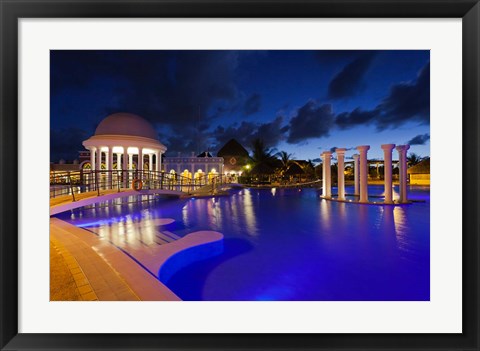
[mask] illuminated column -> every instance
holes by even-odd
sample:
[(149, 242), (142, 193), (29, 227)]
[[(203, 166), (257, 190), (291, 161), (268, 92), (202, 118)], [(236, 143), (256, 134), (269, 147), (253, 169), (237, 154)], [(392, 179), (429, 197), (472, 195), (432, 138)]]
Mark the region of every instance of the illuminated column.
[(128, 171), (129, 167), (128, 160), (128, 156), (129, 156), (127, 152), (128, 148), (128, 146), (124, 146), (123, 149), (123, 161), (122, 166), (123, 166), (122, 170), (126, 172), (123, 172), (124, 176), (124, 187), (127, 188), (128, 186)]
[(97, 157), (96, 170), (101, 170), (102, 156), (102, 154), (101, 147), (98, 148)]
[(156, 165), (155, 170), (158, 172), (160, 172), (161, 167), (160, 166), (161, 162), (160, 153), (158, 150), (155, 155), (156, 155), (155, 158), (155, 167)]
[(330, 151), (326, 151), (321, 154), (321, 155), (323, 162), (322, 173), (323, 177), (322, 186), (322, 195), (326, 198), (331, 198), (331, 167), (330, 163), (331, 159), (331, 153)]
[(358, 196), (359, 194), (359, 156), (358, 154), (354, 154), (353, 156), (354, 162), (354, 195)]
[(108, 148), (108, 159), (107, 170), (111, 172), (108, 173), (108, 178), (110, 185), (110, 187), (113, 187), (113, 149), (110, 145)]
[(138, 169), (139, 171), (143, 171), (143, 151), (142, 147), (139, 147), (138, 150)]
[(337, 171), (338, 195), (338, 199), (341, 200), (345, 200), (345, 192), (344, 171), (344, 157), (346, 150), (345, 148), (336, 148), (335, 153), (336, 151), (337, 157)]
[(153, 154), (151, 153), (149, 153), (149, 171), (153, 171)]
[(407, 156), (406, 158), (407, 150), (411, 147), (408, 145), (400, 145), (396, 147), (399, 155), (399, 168), (400, 198), (399, 203), (408, 203), (407, 184)]
[(393, 203), (392, 194), (392, 151), (395, 147), (395, 144), (384, 144), (380, 146), (384, 152), (384, 188), (385, 198), (384, 203)]
[(95, 165), (96, 165), (95, 161), (95, 157), (96, 149), (95, 147), (91, 147), (90, 150), (90, 164), (92, 172), (94, 169), (95, 171)]
[(121, 170), (122, 168), (121, 154), (119, 153), (116, 154), (117, 166), (117, 171)]
[(367, 203), (368, 201), (368, 162), (367, 153), (370, 148), (371, 147), (367, 145), (363, 145), (356, 148), (360, 153), (360, 190), (360, 202)]

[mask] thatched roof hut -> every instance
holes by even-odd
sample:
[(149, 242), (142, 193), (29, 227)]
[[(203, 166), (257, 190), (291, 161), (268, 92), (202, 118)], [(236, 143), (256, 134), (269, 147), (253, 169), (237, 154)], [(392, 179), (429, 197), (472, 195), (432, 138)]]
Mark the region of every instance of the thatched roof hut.
[(249, 156), (248, 152), (239, 142), (234, 139), (230, 139), (217, 153), (218, 158), (219, 157), (232, 156), (243, 157), (247, 157)]
[(289, 176), (304, 175), (305, 173), (305, 172), (300, 165), (296, 163), (292, 163), (285, 172), (284, 174)]
[(251, 174), (258, 175), (269, 175), (274, 174), (274, 169), (264, 163), (259, 163), (261, 164), (257, 164), (255, 167), (254, 166), (250, 172)]
[(430, 158), (426, 158), (417, 164), (407, 169), (407, 173), (410, 174), (430, 174)]

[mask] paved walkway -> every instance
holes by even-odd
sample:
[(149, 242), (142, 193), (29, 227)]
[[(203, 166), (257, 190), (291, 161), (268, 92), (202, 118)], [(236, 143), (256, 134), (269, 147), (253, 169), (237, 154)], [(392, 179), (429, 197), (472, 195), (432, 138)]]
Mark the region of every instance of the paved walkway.
[[(157, 301), (167, 300), (171, 301), (180, 300), (177, 296), (158, 280), (135, 262), (123, 252), (111, 244), (90, 232), (55, 218), (50, 218), (50, 236), (52, 242), (60, 243), (71, 255), (77, 263), (85, 277), (87, 284), (95, 294), (100, 301), (132, 301), (136, 300)], [(72, 275), (79, 273), (74, 271), (75, 267), (71, 264)], [(83, 288), (81, 293), (87, 289)]]

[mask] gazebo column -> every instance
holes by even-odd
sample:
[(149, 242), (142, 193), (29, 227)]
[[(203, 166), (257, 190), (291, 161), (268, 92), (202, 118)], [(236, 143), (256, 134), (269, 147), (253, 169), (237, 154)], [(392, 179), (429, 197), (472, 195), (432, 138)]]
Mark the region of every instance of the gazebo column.
[(108, 165), (107, 163), (108, 177), (109, 183), (111, 188), (113, 188), (113, 147), (110, 146), (108, 149)]
[(139, 147), (138, 150), (138, 163), (137, 165), (138, 169), (140, 172), (143, 171), (143, 151), (142, 147)]
[(96, 157), (97, 160), (96, 165), (96, 170), (101, 171), (102, 155), (101, 147), (99, 147), (98, 150)]
[(359, 157), (361, 157), (357, 154), (355, 154), (352, 156), (354, 160), (354, 195), (359, 196), (359, 187), (360, 189), (359, 180)]
[(133, 155), (132, 153), (128, 153), (129, 158), (128, 161), (128, 165), (127, 169), (129, 170), (133, 170)]
[(384, 144), (380, 146), (384, 152), (384, 189), (385, 197), (384, 202), (389, 204), (393, 203), (392, 192), (392, 151), (395, 147), (395, 144)]
[(117, 170), (118, 171), (120, 171), (122, 168), (122, 164), (121, 155), (123, 154), (119, 153), (116, 153)]
[(149, 171), (153, 171), (153, 155), (151, 152), (149, 155)]
[(91, 170), (94, 171), (96, 166), (95, 159), (96, 149), (95, 147), (91, 147), (90, 150), (90, 162)]
[(331, 198), (331, 153), (330, 151), (326, 151), (321, 154), (323, 161), (322, 173), (323, 173), (322, 189), (322, 193), (323, 197), (327, 198)]
[(124, 177), (124, 188), (127, 188), (128, 186), (128, 171), (129, 167), (128, 160), (128, 146), (124, 146), (123, 149), (123, 158), (122, 169)]
[(337, 172), (338, 198), (340, 200), (345, 200), (345, 192), (344, 171), (344, 157), (346, 150), (345, 148), (336, 148), (335, 153), (336, 151), (337, 157)]
[(409, 145), (400, 145), (396, 147), (399, 155), (399, 172), (400, 194), (400, 198), (399, 203), (408, 203), (407, 184), (407, 159), (406, 155), (407, 151), (410, 147)]
[(156, 167), (155, 168), (156, 172), (160, 172), (161, 166), (161, 160), (160, 153), (158, 150), (155, 155), (155, 162), (156, 160), (155, 165)]
[(367, 153), (370, 148), (370, 145), (362, 145), (364, 146), (359, 146), (355, 149), (359, 150), (360, 156), (360, 202), (364, 203), (368, 203), (368, 162)]

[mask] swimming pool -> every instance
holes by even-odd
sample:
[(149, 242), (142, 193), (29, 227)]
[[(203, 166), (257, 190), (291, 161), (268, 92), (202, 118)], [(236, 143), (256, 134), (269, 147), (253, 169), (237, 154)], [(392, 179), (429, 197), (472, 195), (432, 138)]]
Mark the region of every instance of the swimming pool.
[[(184, 300), (300, 300), (305, 301), (430, 300), (430, 215), (429, 188), (411, 187), (410, 198), (420, 201), (409, 205), (399, 206), (377, 206), (335, 202), (319, 199), (320, 193), (317, 189), (245, 189), (234, 191), (227, 197), (180, 199), (158, 199), (141, 202), (130, 202), (123, 200), (62, 213), (56, 217), (94, 232), (127, 251), (129, 247), (147, 247), (159, 244), (155, 231), (161, 218), (171, 218), (176, 221), (163, 227), (168, 232), (180, 237), (197, 230), (214, 230), (225, 234), (224, 251), (222, 255), (189, 265), (177, 272), (165, 284)], [(383, 186), (368, 187), (370, 195), (382, 194)], [(353, 192), (352, 188), (346, 187), (347, 194)]]

